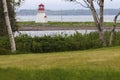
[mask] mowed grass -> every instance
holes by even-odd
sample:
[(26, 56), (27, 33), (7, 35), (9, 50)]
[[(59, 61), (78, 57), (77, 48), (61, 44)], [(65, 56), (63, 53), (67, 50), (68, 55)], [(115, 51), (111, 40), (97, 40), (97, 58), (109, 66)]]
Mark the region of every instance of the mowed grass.
[(0, 80), (120, 80), (120, 46), (116, 47), (106, 48), (104, 48), (88, 50), (80, 51), (63, 52), (53, 53), (35, 54), (30, 54), (12, 55), (1, 55), (0, 58)]

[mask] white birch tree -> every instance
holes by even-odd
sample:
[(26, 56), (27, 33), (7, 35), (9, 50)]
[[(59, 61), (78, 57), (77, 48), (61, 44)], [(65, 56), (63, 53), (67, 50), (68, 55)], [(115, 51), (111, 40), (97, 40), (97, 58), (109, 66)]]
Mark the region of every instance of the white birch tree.
[(4, 12), (4, 15), (7, 28), (9, 39), (11, 48), (11, 52), (15, 52), (16, 51), (16, 47), (14, 37), (12, 32), (11, 25), (9, 17), (7, 4), (6, 0), (2, 0)]
[[(103, 29), (103, 24), (104, 20), (103, 22), (104, 18), (103, 16), (104, 10), (104, 0), (66, 0), (67, 1), (71, 1), (76, 2), (82, 5), (82, 6), (90, 9), (95, 23), (96, 27), (98, 31), (100, 40), (103, 46), (106, 46), (107, 45), (106, 42)], [(97, 3), (99, 7), (99, 12), (101, 13), (98, 14), (95, 8), (94, 3), (95, 1)], [(84, 6), (81, 2), (82, 1), (86, 4)]]

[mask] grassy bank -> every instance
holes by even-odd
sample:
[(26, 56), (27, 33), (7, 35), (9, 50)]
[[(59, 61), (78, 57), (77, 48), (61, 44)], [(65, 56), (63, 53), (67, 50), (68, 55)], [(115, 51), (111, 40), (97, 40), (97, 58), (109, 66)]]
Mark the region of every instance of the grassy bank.
[[(48, 26), (51, 27), (49, 26), (56, 27), (95, 27), (95, 26), (94, 22), (50, 22), (43, 24), (32, 22), (17, 22), (18, 26), (23, 27), (37, 27), (44, 26)], [(113, 25), (113, 23), (111, 22), (104, 22), (104, 26), (107, 27), (112, 27)], [(117, 23), (117, 26), (120, 27), (120, 23)]]
[(38, 54), (31, 54), (13, 55), (4, 55), (0, 56), (0, 79), (3, 80), (119, 80), (120, 78), (120, 47), (113, 47), (109, 48), (104, 48), (88, 50), (81, 51), (63, 52), (54, 53)]

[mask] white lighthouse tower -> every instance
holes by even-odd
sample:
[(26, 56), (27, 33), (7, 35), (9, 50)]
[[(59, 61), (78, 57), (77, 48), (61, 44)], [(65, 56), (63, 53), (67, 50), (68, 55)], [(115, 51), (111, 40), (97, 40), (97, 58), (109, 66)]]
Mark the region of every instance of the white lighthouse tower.
[(35, 22), (38, 23), (47, 23), (48, 21), (47, 20), (47, 16), (45, 14), (44, 4), (43, 6), (42, 2), (39, 6), (38, 11)]

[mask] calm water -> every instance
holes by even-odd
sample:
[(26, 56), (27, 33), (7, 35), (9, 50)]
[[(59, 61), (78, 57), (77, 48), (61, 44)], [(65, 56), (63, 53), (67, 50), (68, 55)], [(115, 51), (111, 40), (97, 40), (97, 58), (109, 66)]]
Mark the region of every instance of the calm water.
[[(81, 15), (79, 16), (48, 16), (48, 21), (49, 21), (62, 22), (60, 21), (65, 22), (84, 22), (93, 21), (93, 17), (90, 15)], [(17, 21), (35, 21), (36, 16), (18, 16), (16, 17)], [(105, 22), (113, 22), (114, 16), (115, 15), (105, 15), (104, 18)]]
[(39, 37), (47, 35), (46, 36), (62, 35), (63, 36), (67, 35), (69, 35), (67, 36), (72, 35), (76, 33), (76, 31), (83, 34), (87, 33), (87, 34), (91, 32), (95, 32), (97, 30), (57, 30), (53, 31), (55, 30), (51, 31), (47, 30), (49, 31), (23, 31), (15, 32), (15, 34), (13, 35), (18, 36), (21, 34), (26, 34), (33, 37), (35, 36), (39, 36)]
[[(93, 32), (96, 30), (86, 30), (88, 31), (84, 30), (54, 30), (52, 31), (25, 31), (15, 32), (15, 36), (19, 36), (21, 34), (26, 34), (32, 36), (32, 37), (37, 36), (43, 36), (48, 35), (52, 36), (57, 35), (64, 35), (62, 36), (67, 35), (73, 35), (76, 31), (83, 34)], [(48, 16), (48, 21), (49, 21), (62, 22), (60, 21), (65, 22), (84, 22), (93, 21), (93, 20), (92, 16), (88, 15), (82, 15), (78, 16)], [(17, 21), (35, 21), (36, 16), (18, 16), (16, 17)], [(113, 22), (114, 15), (105, 15), (104, 18), (105, 22)], [(119, 18), (120, 20), (120, 17)]]

